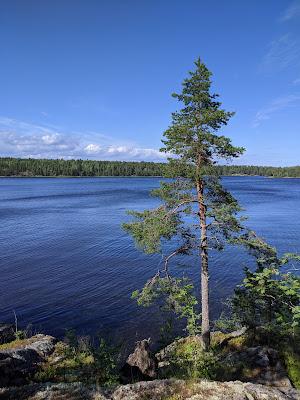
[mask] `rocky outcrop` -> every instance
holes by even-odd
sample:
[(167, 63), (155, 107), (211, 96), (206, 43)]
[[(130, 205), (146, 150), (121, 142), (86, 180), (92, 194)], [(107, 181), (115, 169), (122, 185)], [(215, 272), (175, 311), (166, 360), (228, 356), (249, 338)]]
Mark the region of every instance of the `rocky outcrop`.
[(150, 350), (149, 344), (150, 340), (143, 340), (138, 342), (137, 343), (134, 352), (128, 356), (126, 362), (121, 371), (122, 380), (124, 383), (140, 381), (141, 380), (146, 380), (153, 379), (157, 377), (157, 363), (156, 359), (152, 354)]
[(193, 383), (180, 380), (153, 380), (155, 381), (141, 382), (133, 384), (120, 386), (113, 390), (109, 391), (104, 389), (93, 387), (86, 387), (81, 384), (50, 384), (30, 385), (19, 388), (10, 388), (0, 389), (0, 398), (4, 400), (68, 400), (168, 400), (172, 399), (185, 400), (300, 400), (300, 392), (293, 389), (280, 390), (276, 388), (249, 383), (235, 382), (221, 382), (201, 380)]
[(232, 352), (226, 357), (225, 361), (236, 366), (242, 365), (244, 371), (239, 371), (239, 379), (270, 386), (290, 388), (293, 387), (282, 364), (279, 355), (277, 351), (271, 348), (260, 346), (248, 348), (242, 351)]
[(215, 331), (211, 332), (211, 341), (212, 343), (216, 343), (221, 347), (223, 347), (227, 345), (232, 339), (240, 337), (244, 335), (248, 331), (248, 327), (241, 327), (241, 328), (235, 331), (227, 333), (224, 333), (220, 331)]
[(0, 344), (2, 344), (10, 342), (14, 340), (15, 338), (14, 326), (11, 324), (0, 324)]
[(150, 382), (142, 382), (117, 388), (110, 399), (117, 400), (142, 400), (147, 399), (164, 400), (170, 398), (184, 400), (261, 400), (300, 400), (300, 393), (292, 389), (284, 392), (277, 389), (249, 383), (233, 382), (220, 382), (203, 380), (193, 383), (180, 380), (158, 380)]
[(196, 348), (203, 349), (203, 343), (202, 339), (200, 335), (196, 335), (194, 336), (190, 336), (178, 339), (174, 341), (170, 344), (155, 354), (155, 356), (158, 362), (158, 374), (160, 378), (170, 377), (172, 373), (172, 361), (175, 355), (178, 351), (178, 349), (183, 348), (190, 345)]
[(12, 346), (0, 351), (0, 386), (17, 385), (24, 384), (27, 378), (35, 372), (40, 364), (45, 361), (45, 358), (53, 352), (56, 339), (54, 337), (40, 334), (24, 340), (16, 342), (12, 342), (10, 346)]

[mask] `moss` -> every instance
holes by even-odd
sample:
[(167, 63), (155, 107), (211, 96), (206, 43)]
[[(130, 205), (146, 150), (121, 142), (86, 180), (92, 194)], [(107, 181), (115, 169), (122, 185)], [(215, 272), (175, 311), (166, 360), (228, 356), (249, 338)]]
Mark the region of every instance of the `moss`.
[(221, 342), (225, 340), (227, 336), (227, 334), (220, 331), (216, 331), (212, 333), (211, 338), (211, 346), (214, 347), (219, 346)]
[(34, 338), (28, 338), (24, 339), (17, 339), (11, 342), (2, 344), (0, 346), (0, 350), (16, 349), (17, 348), (24, 347), (32, 343), (37, 339)]
[(93, 356), (91, 354), (83, 353), (68, 353), (62, 354), (62, 348), (59, 347), (52, 355), (36, 374), (34, 380), (40, 382), (52, 381), (57, 382), (75, 382), (78, 378), (86, 380), (88, 375), (91, 371), (95, 361)]
[(228, 333), (225, 333), (217, 331), (212, 334), (211, 341), (211, 345), (213, 349), (218, 350), (220, 351), (220, 347), (222, 350), (231, 349), (238, 350), (251, 346), (253, 343), (253, 334), (249, 332), (246, 333), (240, 336), (234, 338), (230, 338), (232, 334)]
[(216, 372), (218, 364), (218, 356), (212, 351), (205, 352), (202, 347), (202, 343), (197, 336), (191, 336), (182, 340), (178, 340), (168, 354), (166, 360), (168, 361), (168, 365), (162, 373), (161, 378), (169, 378), (174, 377), (182, 379), (192, 379), (201, 378), (214, 379), (216, 376)]
[(249, 335), (245, 334), (245, 335), (240, 336), (229, 340), (228, 345), (231, 349), (233, 348), (239, 350), (245, 348), (250, 346), (248, 345), (252, 345), (252, 340)]
[(200, 341), (197, 337), (191, 336), (193, 337), (188, 337), (184, 340), (182, 341), (178, 341), (174, 351), (175, 355), (180, 356), (178, 357), (182, 356), (191, 355), (195, 353), (195, 351), (199, 351), (202, 352), (202, 346)]
[(300, 356), (291, 348), (287, 348), (282, 354), (287, 372), (290, 379), (294, 386), (298, 389), (300, 389)]

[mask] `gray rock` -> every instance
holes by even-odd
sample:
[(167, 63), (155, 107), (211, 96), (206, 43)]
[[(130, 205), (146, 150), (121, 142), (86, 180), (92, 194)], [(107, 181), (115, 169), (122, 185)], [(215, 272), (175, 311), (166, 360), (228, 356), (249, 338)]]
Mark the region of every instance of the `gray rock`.
[(279, 389), (266, 386), (249, 383), (243, 383), (238, 381), (232, 382), (221, 382), (202, 380), (194, 382), (188, 382), (180, 380), (153, 380), (155, 381), (141, 382), (122, 386), (109, 390), (93, 386), (87, 387), (79, 383), (69, 384), (41, 384), (29, 385), (19, 388), (6, 388), (0, 389), (0, 398), (4, 400), (58, 400), (58, 399), (71, 400), (163, 400), (167, 398), (177, 398), (183, 400), (300, 400), (300, 392), (294, 389), (279, 390)]
[(56, 339), (51, 336), (41, 335), (36, 335), (36, 336), (23, 340), (18, 347), (8, 348), (0, 351), (0, 386), (17, 385), (24, 384), (27, 378), (36, 371), (38, 367), (45, 359), (49, 355), (53, 352)]
[(202, 380), (194, 383), (180, 380), (157, 380), (150, 382), (140, 382), (135, 384), (122, 386), (116, 389), (111, 396), (111, 400), (147, 400), (145, 399), (161, 400), (170, 397), (178, 398), (188, 400), (276, 400), (300, 400), (300, 392), (293, 389), (284, 391), (269, 387), (250, 383), (234, 382), (221, 382)]
[(2, 344), (10, 342), (14, 340), (15, 338), (14, 326), (11, 324), (0, 324), (0, 344)]
[(150, 350), (149, 344), (150, 340), (144, 340), (137, 342), (134, 352), (128, 356), (126, 362), (121, 371), (122, 379), (123, 383), (130, 382), (134, 382), (140, 380), (147, 380), (156, 378), (157, 374), (157, 362), (155, 358), (152, 354)]
[(241, 363), (248, 367), (251, 372), (250, 376), (241, 377), (241, 379), (265, 385), (283, 388), (291, 388), (292, 385), (280, 360), (278, 352), (271, 348), (261, 346), (257, 346), (242, 351), (238, 351), (231, 353), (227, 356), (227, 361), (237, 365)]

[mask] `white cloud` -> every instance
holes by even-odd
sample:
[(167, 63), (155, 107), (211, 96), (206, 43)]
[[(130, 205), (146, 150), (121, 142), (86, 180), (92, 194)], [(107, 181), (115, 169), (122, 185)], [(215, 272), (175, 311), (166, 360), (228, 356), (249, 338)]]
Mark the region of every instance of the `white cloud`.
[(280, 37), (276, 40), (272, 41), (269, 45), (268, 51), (266, 53), (261, 64), (261, 69), (264, 71), (279, 71), (284, 69), (292, 65), (299, 64), (300, 60), (300, 45), (299, 40), (295, 38), (290, 34), (285, 34)]
[(100, 152), (101, 148), (101, 146), (100, 145), (91, 143), (92, 144), (88, 144), (84, 149), (84, 150), (87, 154), (91, 154), (95, 153), (93, 154)]
[(79, 132), (62, 132), (61, 130), (33, 124), (3, 117), (0, 117), (0, 156), (32, 157), (35, 158), (63, 158), (68, 159), (73, 158), (117, 160), (140, 160), (157, 161), (165, 159), (168, 156), (155, 149), (125, 144), (124, 143), (116, 144), (113, 139), (108, 136), (94, 132), (81, 133)]
[(296, 0), (285, 10), (280, 19), (283, 22), (285, 22), (297, 17), (300, 17), (300, 1), (298, 0)]
[(112, 145), (107, 147), (103, 147), (99, 145), (94, 143), (89, 143), (84, 149), (85, 153), (95, 158), (104, 158), (119, 159), (130, 160), (128, 159), (137, 160), (153, 160), (166, 159), (167, 156), (155, 149), (147, 148), (143, 148), (131, 146), (123, 146), (125, 145), (118, 146)]
[(300, 95), (288, 95), (286, 96), (280, 97), (272, 101), (269, 106), (257, 112), (254, 121), (253, 125), (254, 127), (258, 127), (261, 123), (261, 122), (265, 120), (269, 120), (274, 113), (296, 105), (300, 100)]
[(54, 134), (48, 134), (41, 137), (42, 141), (47, 145), (55, 145), (60, 144), (62, 140), (61, 135), (57, 133), (52, 133)]

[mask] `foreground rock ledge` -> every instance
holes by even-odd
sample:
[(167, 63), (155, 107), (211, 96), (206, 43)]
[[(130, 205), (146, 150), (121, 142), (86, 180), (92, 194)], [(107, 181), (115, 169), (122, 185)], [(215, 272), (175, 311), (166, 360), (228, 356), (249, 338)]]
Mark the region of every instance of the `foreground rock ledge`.
[(249, 383), (243, 383), (238, 381), (232, 382), (221, 382), (202, 380), (191, 382), (170, 379), (168, 380), (157, 380), (120, 386), (111, 391), (100, 388), (92, 387), (86, 387), (79, 383), (69, 384), (53, 384), (29, 385), (17, 388), (4, 388), (0, 389), (0, 398), (4, 400), (94, 400), (205, 400), (300, 400), (300, 391), (293, 389), (280, 390), (277, 388)]
[(4, 350), (0, 350), (0, 386), (25, 384), (27, 377), (34, 373), (38, 368), (54, 350), (54, 347), (56, 340), (53, 336), (39, 334), (29, 338), (16, 342), (8, 343), (8, 347)]

